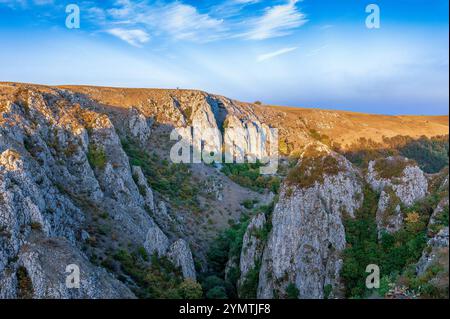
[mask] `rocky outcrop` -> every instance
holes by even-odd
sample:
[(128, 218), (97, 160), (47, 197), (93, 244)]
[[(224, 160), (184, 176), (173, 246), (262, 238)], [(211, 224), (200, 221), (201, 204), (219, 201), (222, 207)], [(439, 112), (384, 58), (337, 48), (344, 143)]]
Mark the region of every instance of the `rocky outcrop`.
[(139, 189), (139, 191), (144, 200), (144, 207), (154, 213), (155, 209), (153, 190), (149, 186), (141, 168), (138, 166), (133, 166), (132, 169), (133, 177)]
[[(148, 214), (155, 211), (153, 193), (139, 167), (130, 167), (129, 160), (123, 149), (118, 132), (109, 114), (102, 113), (103, 108), (85, 96), (58, 89), (32, 89), (17, 90), (14, 100), (2, 106), (0, 122), (0, 283), (0, 296), (16, 296), (20, 285), (16, 279), (21, 274), (26, 273), (33, 291), (30, 296), (36, 298), (125, 298), (134, 297), (132, 293), (105, 270), (93, 265), (80, 249), (94, 243), (93, 249), (100, 252), (119, 246), (145, 247), (149, 253), (158, 252), (161, 256), (167, 253), (171, 242)], [(143, 143), (149, 138), (151, 124), (138, 110), (131, 110), (128, 132)], [(68, 262), (78, 263), (81, 269), (82, 288), (75, 291), (66, 289), (63, 275)], [(196, 277), (192, 275), (193, 263), (187, 244), (178, 250), (185, 258), (179, 263), (191, 279)], [(97, 227), (103, 227), (102, 235), (111, 237), (99, 242)]]
[(162, 230), (155, 225), (149, 229), (147, 233), (146, 239), (143, 246), (150, 255), (156, 253), (160, 256), (164, 256), (166, 253), (170, 243), (168, 237), (161, 231)]
[(246, 278), (249, 271), (256, 269), (258, 264), (260, 264), (265, 242), (266, 238), (263, 238), (264, 234), (264, 229), (266, 222), (266, 218), (264, 214), (261, 213), (252, 218), (252, 219), (248, 226), (243, 238), (242, 249), (239, 262), (240, 272), (241, 276), (239, 281), (238, 286), (242, 285)]
[(168, 249), (167, 256), (176, 266), (181, 268), (183, 275), (183, 277), (187, 279), (187, 278), (191, 279), (196, 280), (196, 273), (193, 260), (192, 254), (190, 249), (187, 243), (183, 239), (179, 239), (172, 244)]
[(9, 298), (28, 297), (42, 299), (62, 299), (87, 298), (92, 299), (135, 298), (133, 293), (123, 284), (114, 278), (103, 269), (94, 266), (68, 242), (61, 238), (40, 238), (22, 246), (18, 256), (17, 264), (12, 268), (8, 268), (0, 279), (0, 298)]
[[(258, 297), (262, 298), (285, 297), (287, 285), (294, 284), (299, 292), (298, 298), (314, 298), (335, 297), (340, 295), (341, 284), (339, 274), (342, 264), (342, 259), (340, 255), (346, 244), (343, 220), (345, 213), (350, 219), (362, 204), (363, 199), (361, 178), (358, 173), (346, 159), (320, 145), (314, 147), (313, 151), (305, 151), (296, 168), (301, 171), (297, 174), (293, 171), (287, 182), (282, 187), (279, 201), (275, 207), (272, 219), (273, 228), (263, 254), (261, 269), (259, 278)], [(314, 165), (321, 166), (319, 175), (310, 175), (317, 172)], [(309, 159), (311, 155), (316, 154), (313, 161)], [(326, 297), (324, 290), (332, 292)], [(326, 170), (323, 165), (329, 165)]]
[(398, 231), (403, 224), (403, 216), (401, 206), (409, 207), (426, 196), (428, 191), (428, 182), (426, 177), (422, 170), (413, 162), (401, 157), (390, 157), (369, 162), (368, 171), (366, 177), (369, 184), (375, 191), (380, 192), (380, 197), (376, 216), (379, 236), (385, 231), (391, 233)]
[(440, 256), (446, 254), (448, 258), (449, 238), (449, 228), (445, 227), (440, 230), (436, 235), (427, 242), (427, 246), (424, 251), (420, 259), (417, 264), (416, 269), (418, 276), (420, 276), (424, 274), (430, 266), (434, 265), (436, 263)]
[(151, 134), (151, 128), (153, 123), (153, 119), (148, 119), (140, 112), (136, 108), (131, 108), (129, 114), (128, 125), (128, 129), (131, 137), (137, 139), (140, 143), (144, 145), (149, 138)]

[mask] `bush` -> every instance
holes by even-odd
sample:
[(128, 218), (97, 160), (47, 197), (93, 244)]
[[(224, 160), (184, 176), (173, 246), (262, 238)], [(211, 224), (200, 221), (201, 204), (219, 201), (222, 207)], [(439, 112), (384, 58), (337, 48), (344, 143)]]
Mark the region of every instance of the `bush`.
[(243, 206), (247, 209), (252, 209), (257, 202), (258, 204), (258, 200), (255, 200), (248, 199), (244, 200), (241, 204)]
[(205, 291), (208, 291), (212, 289), (217, 286), (224, 286), (224, 280), (215, 275), (213, 275), (206, 277), (202, 282), (202, 286)]
[(21, 266), (17, 269), (16, 275), (18, 286), (18, 298), (21, 299), (29, 299), (33, 298), (33, 296), (34, 292), (32, 283), (27, 271), (25, 267)]
[[(155, 254), (151, 256), (151, 260), (150, 264), (143, 260), (139, 249), (132, 253), (130, 253), (124, 250), (120, 250), (115, 253), (113, 257), (115, 261), (119, 263), (121, 271), (133, 280), (136, 285), (132, 290), (139, 298), (166, 299), (174, 299), (183, 298), (182, 292), (191, 295), (195, 293), (195, 286), (187, 283), (183, 286), (181, 285), (184, 283), (180, 269), (176, 267), (165, 257), (159, 257)], [(119, 278), (125, 278), (123, 275)]]
[(299, 293), (299, 291), (295, 284), (291, 283), (287, 286), (286, 290), (286, 294), (288, 299), (298, 299), (300, 291)]
[(200, 299), (203, 295), (202, 286), (198, 283), (191, 279), (185, 279), (178, 289), (181, 298), (186, 299)]
[(325, 284), (324, 291), (324, 299), (329, 299), (330, 296), (332, 292), (332, 286), (331, 284), (327, 284), (326, 286)]
[(280, 178), (276, 176), (268, 176), (260, 174), (260, 168), (264, 166), (259, 161), (256, 163), (250, 163), (236, 164), (224, 163), (221, 172), (227, 176), (236, 183), (244, 187), (249, 188), (255, 191), (260, 192), (267, 190), (274, 192), (276, 194), (278, 193), (281, 182)]
[(207, 292), (206, 297), (206, 298), (211, 299), (227, 299), (227, 296), (225, 288), (221, 286), (216, 286)]
[(260, 265), (258, 263), (255, 267), (248, 272), (242, 284), (239, 289), (239, 297), (245, 299), (256, 299), (257, 297), (257, 291), (259, 280)]
[(88, 149), (88, 153), (87, 155), (88, 161), (92, 168), (97, 169), (102, 169), (106, 166), (107, 160), (106, 154), (105, 152), (102, 148), (92, 144), (90, 144)]

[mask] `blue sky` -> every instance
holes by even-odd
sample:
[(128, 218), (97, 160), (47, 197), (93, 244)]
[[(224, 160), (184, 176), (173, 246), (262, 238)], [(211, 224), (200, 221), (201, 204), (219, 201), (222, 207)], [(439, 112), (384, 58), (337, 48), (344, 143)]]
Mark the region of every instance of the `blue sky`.
[[(277, 0), (273, 1), (251, 0), (178, 0), (138, 1), (118, 0), (92, 1), (22, 0), (0, 0), (0, 81), (11, 81), (50, 84), (82, 84), (130, 87), (195, 88), (245, 101), (261, 101), (272, 104), (390, 114), (448, 114), (449, 95), (448, 0), (303, 0)], [(366, 29), (366, 5), (376, 3), (381, 9), (381, 29)], [(72, 2), (80, 7), (81, 28), (67, 29), (65, 7)]]

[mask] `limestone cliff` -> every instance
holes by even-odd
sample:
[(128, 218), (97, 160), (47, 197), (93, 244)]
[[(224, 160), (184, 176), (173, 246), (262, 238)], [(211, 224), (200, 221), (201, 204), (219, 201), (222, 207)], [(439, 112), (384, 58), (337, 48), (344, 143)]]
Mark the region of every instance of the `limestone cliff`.
[(343, 224), (343, 219), (345, 214), (351, 217), (361, 205), (363, 199), (361, 178), (359, 174), (345, 158), (329, 150), (323, 145), (309, 146), (303, 153), (296, 168), (301, 170), (300, 175), (293, 174), (282, 187), (279, 201), (275, 207), (272, 219), (273, 228), (270, 234), (262, 259), (262, 265), (259, 279), (258, 298), (285, 297), (287, 285), (294, 284), (298, 291), (298, 298), (323, 298), (327, 289), (329, 296), (340, 296), (341, 283), (339, 278), (339, 274), (342, 261), (340, 254), (345, 247), (345, 230)]

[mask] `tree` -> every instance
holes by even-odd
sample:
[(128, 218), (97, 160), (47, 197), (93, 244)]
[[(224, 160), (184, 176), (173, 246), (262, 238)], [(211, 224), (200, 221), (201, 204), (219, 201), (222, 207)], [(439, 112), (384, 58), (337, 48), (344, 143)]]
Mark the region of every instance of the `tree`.
[(209, 299), (227, 299), (228, 296), (227, 295), (224, 287), (220, 286), (216, 286), (207, 292), (206, 297)]
[(180, 285), (178, 289), (179, 291), (180, 296), (184, 299), (198, 299), (202, 298), (203, 293), (201, 285), (195, 281), (191, 279), (185, 279)]
[(299, 295), (299, 290), (296, 286), (295, 284), (291, 283), (287, 286), (286, 290), (287, 298), (290, 299), (298, 299)]

